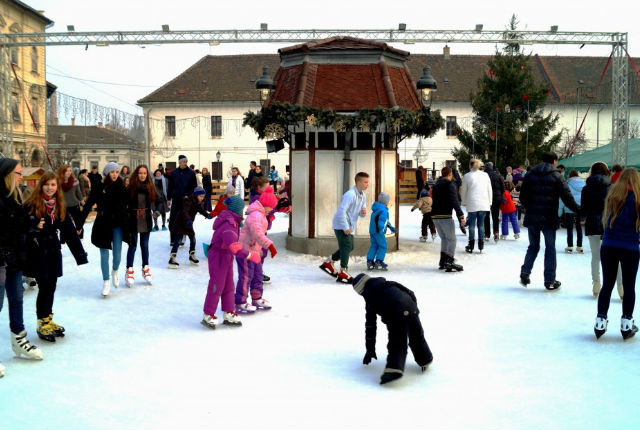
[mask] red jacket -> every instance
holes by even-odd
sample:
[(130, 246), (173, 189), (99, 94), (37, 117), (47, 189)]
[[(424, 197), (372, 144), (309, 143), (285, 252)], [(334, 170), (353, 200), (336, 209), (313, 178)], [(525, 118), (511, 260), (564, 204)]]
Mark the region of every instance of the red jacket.
[(517, 210), (513, 202), (511, 195), (509, 191), (505, 190), (503, 194), (504, 200), (505, 198), (505, 203), (500, 205), (501, 213), (504, 214), (511, 213)]
[(614, 185), (620, 176), (622, 172), (620, 170), (619, 172), (615, 172), (611, 177), (611, 183)]

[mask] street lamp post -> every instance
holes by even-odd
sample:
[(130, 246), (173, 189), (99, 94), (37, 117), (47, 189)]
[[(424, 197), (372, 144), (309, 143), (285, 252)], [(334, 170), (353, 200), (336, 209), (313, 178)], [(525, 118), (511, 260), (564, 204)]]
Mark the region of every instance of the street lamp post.
[(273, 79), (269, 76), (268, 71), (268, 66), (264, 65), (262, 74), (256, 82), (256, 88), (260, 93), (260, 100), (262, 107), (268, 99), (271, 93), (275, 89), (275, 85)]
[(432, 92), (437, 91), (437, 82), (430, 73), (430, 66), (426, 65), (423, 69), (423, 74), (417, 82), (416, 85), (417, 89), (421, 92), (422, 103), (425, 108), (430, 109), (432, 101)]

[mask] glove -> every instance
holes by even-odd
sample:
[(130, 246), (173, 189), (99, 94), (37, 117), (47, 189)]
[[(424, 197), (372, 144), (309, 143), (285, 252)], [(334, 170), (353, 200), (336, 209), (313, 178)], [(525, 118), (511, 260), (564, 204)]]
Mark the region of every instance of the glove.
[(370, 364), (372, 359), (372, 358), (377, 360), (377, 357), (375, 351), (367, 351), (363, 359), (363, 364), (366, 365)]
[(210, 213), (208, 213), (206, 218), (208, 219), (212, 219), (213, 218), (213, 214), (212, 216)]
[(228, 248), (234, 255), (237, 254), (238, 251), (242, 249), (242, 245), (238, 242), (233, 242), (235, 243), (230, 244)]
[(248, 258), (251, 262), (258, 264), (262, 261), (260, 255), (254, 252), (250, 252)]
[(189, 220), (188, 220), (186, 224), (187, 224), (188, 227), (192, 227), (193, 225), (193, 221)]
[(395, 234), (396, 232), (396, 228), (390, 225), (388, 227), (391, 232)]
[(277, 251), (273, 244), (271, 245), (270, 245), (268, 249), (271, 255), (271, 258), (274, 258), (277, 253)]
[(292, 205), (291, 204), (290, 200), (286, 197), (282, 197), (278, 202), (276, 206), (276, 210), (280, 212), (283, 208), (289, 207)]
[(416, 208), (413, 208), (409, 211), (413, 212)]

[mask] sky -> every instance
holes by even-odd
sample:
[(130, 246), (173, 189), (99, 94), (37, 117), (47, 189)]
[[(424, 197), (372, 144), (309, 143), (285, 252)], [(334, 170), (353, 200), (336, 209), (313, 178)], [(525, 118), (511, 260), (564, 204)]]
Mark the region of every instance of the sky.
[[(607, 10), (602, 1), (561, 2), (554, 0), (541, 0), (534, 2), (459, 0), (455, 2), (393, 1), (391, 9), (380, 2), (357, 0), (324, 0), (320, 2), (246, 0), (242, 2), (185, 0), (169, 1), (112, 0), (106, 3), (92, 0), (24, 0), (33, 8), (44, 11), (46, 16), (56, 23), (47, 32), (66, 32), (66, 26), (72, 23), (77, 31), (158, 30), (167, 23), (172, 30), (223, 29), (258, 29), (261, 22), (268, 23), (270, 29), (397, 29), (398, 23), (406, 23), (408, 29), (472, 29), (481, 22), (488, 30), (503, 30), (513, 13), (517, 16), (522, 30), (548, 30), (551, 25), (558, 25), (560, 30), (628, 32), (629, 51), (632, 56), (640, 56), (640, 31), (634, 23), (640, 11), (638, 2), (623, 0)], [(212, 47), (207, 44), (173, 45), (88, 47), (80, 46), (47, 48), (47, 79), (57, 85), (60, 92), (132, 113), (141, 113), (135, 102), (178, 75), (205, 55), (220, 55), (266, 53), (277, 53), (277, 49), (291, 44), (224, 44)], [(604, 46), (585, 46), (582, 50), (576, 45), (559, 46), (533, 45), (527, 47), (531, 52), (543, 55), (573, 55), (608, 56), (611, 48)], [(491, 54), (495, 49), (494, 45), (469, 45), (451, 44), (451, 54)], [(397, 44), (399, 48), (415, 53), (441, 53), (443, 44)]]

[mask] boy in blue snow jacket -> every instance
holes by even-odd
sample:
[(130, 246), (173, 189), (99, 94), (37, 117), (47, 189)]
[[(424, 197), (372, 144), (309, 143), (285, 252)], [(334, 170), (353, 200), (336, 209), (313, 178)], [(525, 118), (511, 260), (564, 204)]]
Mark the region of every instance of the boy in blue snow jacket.
[(376, 203), (372, 204), (372, 214), (370, 220), (369, 232), (371, 244), (367, 256), (367, 269), (370, 270), (376, 269), (381, 270), (387, 270), (388, 266), (384, 261), (387, 249), (386, 235), (387, 228), (393, 233), (397, 232), (395, 228), (389, 224), (389, 211), (387, 206), (390, 200), (390, 196), (386, 192), (381, 192)]

